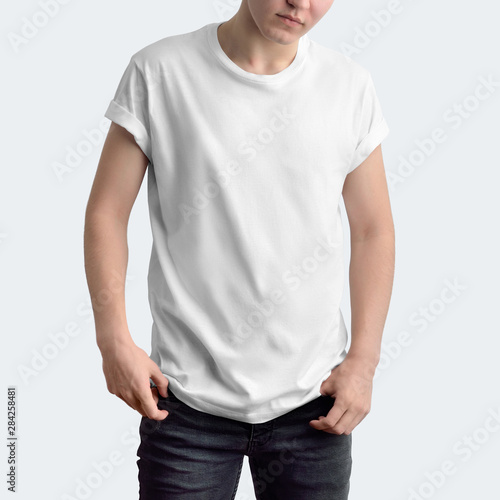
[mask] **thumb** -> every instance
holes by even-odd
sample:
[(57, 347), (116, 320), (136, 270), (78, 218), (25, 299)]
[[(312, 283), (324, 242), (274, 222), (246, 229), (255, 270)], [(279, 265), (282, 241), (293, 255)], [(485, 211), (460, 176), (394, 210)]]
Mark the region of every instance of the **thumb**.
[(155, 364), (155, 368), (153, 369), (153, 373), (150, 374), (150, 377), (158, 388), (158, 392), (164, 397), (168, 396), (167, 388), (169, 383), (167, 378), (163, 374), (158, 366)]
[(320, 387), (320, 393), (324, 396), (326, 396), (330, 394), (330, 382), (329, 377), (322, 382), (322, 383)]

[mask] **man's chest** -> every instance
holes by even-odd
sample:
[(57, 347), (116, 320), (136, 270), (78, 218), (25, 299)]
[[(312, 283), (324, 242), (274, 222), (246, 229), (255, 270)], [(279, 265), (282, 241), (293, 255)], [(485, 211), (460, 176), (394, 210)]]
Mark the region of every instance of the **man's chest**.
[(216, 92), (213, 84), (204, 87), (199, 84), (193, 87), (169, 89), (168, 97), (160, 97), (152, 108), (153, 146), (156, 150), (155, 168), (166, 170), (181, 177), (192, 176), (201, 180), (231, 164), (245, 170), (247, 175), (267, 177), (271, 171), (274, 175), (287, 176), (291, 182), (307, 183), (311, 173), (321, 176), (327, 183), (334, 179), (342, 180), (355, 147), (354, 135), (355, 117), (342, 95), (320, 89), (300, 93), (293, 87), (271, 92), (267, 89), (253, 89), (237, 92), (238, 88), (225, 87)]

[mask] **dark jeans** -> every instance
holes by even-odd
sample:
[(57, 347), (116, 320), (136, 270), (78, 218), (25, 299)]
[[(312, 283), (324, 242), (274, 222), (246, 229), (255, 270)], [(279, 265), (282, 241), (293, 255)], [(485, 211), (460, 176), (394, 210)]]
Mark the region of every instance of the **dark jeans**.
[(137, 461), (141, 500), (233, 500), (236, 496), (244, 455), (248, 456), (256, 498), (262, 500), (346, 500), (348, 496), (352, 461), (351, 454), (352, 434), (334, 434), (312, 428), (308, 422), (328, 413), (335, 399), (330, 396), (322, 396), (281, 416), (264, 423), (251, 424), (198, 411), (179, 400), (169, 388), (169, 395), (166, 399), (159, 395), (158, 408), (168, 410), (169, 414), (162, 422), (142, 417), (139, 430), (141, 442), (137, 452)]

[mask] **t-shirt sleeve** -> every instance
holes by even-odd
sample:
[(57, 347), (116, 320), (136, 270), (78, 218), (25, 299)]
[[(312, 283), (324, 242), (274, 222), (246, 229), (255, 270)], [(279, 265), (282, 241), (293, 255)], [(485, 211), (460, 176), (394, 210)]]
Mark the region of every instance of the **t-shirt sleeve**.
[(136, 142), (150, 161), (152, 161), (151, 140), (149, 108), (149, 98), (147, 80), (134, 57), (132, 56), (120, 80), (114, 96), (105, 112), (104, 116), (123, 127), (134, 136)]
[(362, 98), (361, 112), (358, 121), (359, 124), (357, 136), (356, 147), (347, 173), (350, 173), (364, 161), (382, 141), (388, 135), (389, 131), (388, 125), (384, 117), (371, 74), (369, 72)]

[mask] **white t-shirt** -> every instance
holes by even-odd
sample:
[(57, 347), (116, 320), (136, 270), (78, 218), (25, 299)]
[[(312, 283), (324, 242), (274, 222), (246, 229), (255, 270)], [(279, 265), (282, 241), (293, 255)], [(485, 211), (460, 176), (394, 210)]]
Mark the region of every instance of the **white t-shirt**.
[(389, 133), (369, 71), (337, 51), (318, 44), (305, 35), (300, 38), (296, 56), (289, 66), (275, 75), (257, 75), (241, 69), (223, 52), (217, 37), (218, 21), (188, 33), (166, 37), (141, 49), (131, 57), (105, 116), (128, 130), (148, 158), (148, 195), (153, 242), (148, 278), (149, 298), (153, 319), (151, 359), (156, 362), (180, 400), (200, 411), (250, 423), (261, 423), (276, 418), (320, 396), (320, 385), (346, 356), (347, 333), (340, 307), (344, 279), (343, 234), (339, 204), (345, 176), (357, 167)]

